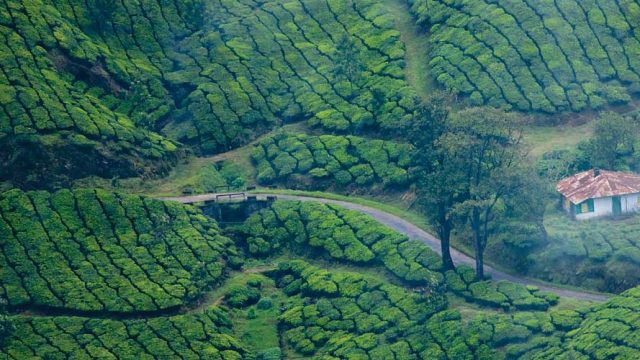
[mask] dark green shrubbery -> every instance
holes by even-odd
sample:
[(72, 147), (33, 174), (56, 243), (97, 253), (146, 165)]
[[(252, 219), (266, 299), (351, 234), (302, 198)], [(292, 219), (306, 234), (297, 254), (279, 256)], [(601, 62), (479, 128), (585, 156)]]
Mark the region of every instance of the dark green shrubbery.
[(241, 228), (244, 233), (249, 253), (260, 256), (275, 255), (285, 248), (294, 249), (298, 251), (311, 251), (327, 256), (332, 259), (358, 264), (380, 264), (395, 275), (411, 283), (429, 285), (438, 289), (442, 284), (444, 279), (440, 272), (442, 263), (438, 255), (425, 245), (419, 242), (410, 240), (406, 237), (382, 225), (366, 215), (332, 205), (326, 205), (314, 202), (297, 202), (277, 201), (269, 208), (259, 211), (248, 218)]
[(90, 311), (149, 311), (179, 306), (199, 295), (206, 288), (221, 279), (227, 261), (237, 265), (238, 261), (233, 242), (220, 234), (216, 224), (191, 207), (171, 202), (165, 203), (136, 196), (121, 195), (98, 190), (63, 190), (53, 193), (12, 191), (0, 194), (0, 236), (3, 244), (0, 256), (0, 272), (3, 283), (2, 295), (11, 307), (25, 304)]
[[(170, 1), (166, 3), (104, 0), (73, 2), (55, 0), (42, 4), (38, 2), (4, 2), (0, 7), (0, 23), (4, 30), (0, 36), (1, 64), (4, 71), (0, 75), (0, 144), (12, 150), (11, 156), (3, 157), (3, 178), (13, 175), (16, 181), (27, 175), (44, 175), (49, 169), (64, 176), (65, 165), (75, 167), (74, 175), (135, 175), (143, 160), (157, 160), (145, 171), (154, 173), (166, 171), (160, 159), (172, 160), (176, 145), (159, 134), (163, 133), (204, 153), (221, 152), (245, 143), (281, 121), (309, 120), (311, 124), (338, 131), (358, 131), (364, 128), (391, 128), (409, 114), (415, 95), (404, 79), (404, 49), (398, 32), (393, 29), (393, 19), (376, 0), (359, 0), (347, 3), (323, 0), (277, 1), (257, 5), (251, 2)], [(356, 73), (346, 77), (335, 68), (338, 63), (354, 64), (353, 59), (359, 59)], [(342, 39), (349, 39), (351, 55), (335, 49)], [(52, 161), (40, 161), (42, 157), (53, 152)], [(93, 163), (108, 163), (112, 166), (94, 167)], [(30, 157), (39, 148), (39, 157)]]
[(598, 109), (607, 104), (618, 104), (630, 101), (632, 93), (640, 92), (640, 63), (637, 59), (640, 52), (640, 35), (634, 29), (639, 8), (638, 4), (630, 1), (620, 2), (580, 1), (576, 0), (556, 2), (521, 0), (475, 1), (460, 3), (438, 0), (409, 0), (413, 13), (419, 18), (417, 22), (430, 28), (431, 58), (429, 66), (438, 82), (451, 90), (469, 95), (470, 103), (512, 107), (518, 110), (550, 113), (569, 110), (578, 111), (589, 108)]
[(558, 300), (557, 295), (543, 292), (534, 287), (526, 287), (522, 285), (503, 281), (496, 282), (488, 281), (477, 281), (473, 270), (469, 267), (463, 265), (458, 266), (456, 270), (449, 270), (445, 272), (445, 277), (448, 289), (470, 301), (483, 305), (491, 307), (502, 308), (505, 310), (547, 310), (551, 305), (555, 305)]
[(60, 316), (54, 317), (37, 317), (13, 316), (16, 327), (15, 335), (0, 351), (6, 357), (18, 359), (36, 358), (43, 359), (129, 359), (133, 358), (150, 359), (168, 359), (172, 358), (193, 359), (217, 359), (232, 360), (246, 358), (250, 353), (231, 333), (231, 322), (226, 312), (219, 308), (213, 307), (202, 313), (148, 319), (120, 320)]
[[(323, 136), (293, 135), (281, 133), (260, 141), (253, 149), (252, 158), (258, 169), (257, 179), (262, 184), (272, 184), (280, 181), (295, 188), (314, 180), (318, 187), (338, 186), (336, 187), (377, 185), (401, 187), (407, 185), (413, 178), (411, 166), (411, 149), (410, 145), (380, 140), (369, 140), (361, 137), (322, 135)], [(301, 177), (308, 179), (301, 182)]]

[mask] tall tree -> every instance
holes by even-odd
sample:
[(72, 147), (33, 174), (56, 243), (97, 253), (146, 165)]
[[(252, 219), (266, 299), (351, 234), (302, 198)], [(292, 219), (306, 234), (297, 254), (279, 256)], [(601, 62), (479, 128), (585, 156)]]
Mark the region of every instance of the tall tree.
[(464, 173), (457, 168), (452, 158), (452, 154), (437, 145), (438, 139), (446, 134), (448, 117), (451, 111), (451, 99), (449, 93), (437, 92), (419, 106), (407, 132), (411, 141), (415, 148), (414, 155), (414, 161), (420, 168), (417, 185), (417, 203), (421, 208), (428, 218), (430, 224), (435, 227), (441, 243), (441, 251), (444, 269), (453, 269), (454, 265), (450, 252), (450, 239), (454, 226), (454, 206), (465, 199), (465, 190), (460, 185), (464, 184)]
[(464, 172), (464, 177), (457, 175), (450, 183), (461, 181), (456, 187), (460, 193), (464, 194), (464, 200), (455, 204), (454, 213), (467, 219), (470, 225), (475, 245), (476, 275), (480, 279), (484, 278), (484, 252), (492, 229), (491, 225), (498, 215), (505, 209), (504, 203), (505, 197), (516, 196), (526, 185), (522, 167), (526, 162), (526, 155), (521, 144), (521, 136), (520, 121), (515, 115), (491, 108), (477, 107), (468, 109), (449, 115), (448, 130), (437, 142), (438, 147), (447, 154), (451, 167)]
[(589, 152), (591, 160), (591, 164), (596, 167), (601, 167), (606, 169), (615, 170), (620, 164), (620, 160), (625, 156), (633, 154), (634, 150), (634, 144), (638, 138), (637, 127), (633, 120), (629, 118), (613, 112), (603, 112), (595, 122), (594, 136), (589, 143)]

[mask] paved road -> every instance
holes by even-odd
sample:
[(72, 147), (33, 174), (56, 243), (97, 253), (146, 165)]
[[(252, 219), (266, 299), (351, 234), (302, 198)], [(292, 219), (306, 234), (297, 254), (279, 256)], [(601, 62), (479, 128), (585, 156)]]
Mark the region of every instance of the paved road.
[[(323, 203), (335, 204), (350, 209), (364, 213), (369, 215), (381, 223), (413, 239), (421, 241), (440, 254), (440, 242), (437, 238), (411, 223), (399, 217), (375, 208), (349, 202), (322, 198), (294, 195), (285, 195), (277, 194), (278, 199), (283, 200), (312, 201)], [(578, 291), (557, 287), (540, 281), (509, 274), (495, 269), (489, 266), (485, 265), (485, 273), (491, 276), (493, 280), (504, 280), (525, 285), (533, 285), (538, 287), (544, 291), (551, 291), (563, 297), (601, 302), (606, 300), (608, 296), (601, 294), (596, 294), (588, 292)], [(160, 199), (176, 201), (184, 203), (191, 203), (211, 200), (215, 200), (217, 194), (205, 194), (199, 195), (176, 197), (166, 197)], [(456, 265), (465, 264), (475, 267), (475, 260), (469, 256), (452, 248), (451, 253), (453, 260)], [(269, 194), (252, 193), (260, 197), (264, 197)]]

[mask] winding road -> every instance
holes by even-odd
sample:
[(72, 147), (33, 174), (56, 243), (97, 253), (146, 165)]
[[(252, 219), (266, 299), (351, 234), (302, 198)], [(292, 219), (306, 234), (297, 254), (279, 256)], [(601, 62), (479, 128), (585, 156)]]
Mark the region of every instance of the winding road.
[[(405, 235), (411, 239), (421, 241), (438, 253), (440, 253), (440, 242), (437, 238), (413, 224), (399, 217), (375, 208), (350, 202), (330, 199), (298, 195), (252, 193), (250, 194), (263, 198), (270, 195), (276, 195), (279, 200), (313, 201), (322, 203), (339, 205), (345, 208), (367, 214), (383, 224)], [(554, 286), (544, 282), (519, 276), (508, 274), (485, 265), (485, 273), (491, 276), (493, 280), (504, 280), (525, 285), (537, 286), (540, 290), (553, 292), (562, 297), (599, 302), (609, 299), (608, 295), (574, 290)], [(215, 201), (218, 196), (223, 194), (212, 193), (199, 195), (159, 198), (163, 200), (177, 201), (183, 203), (193, 203), (207, 201)], [(453, 248), (451, 253), (454, 263), (475, 266), (475, 259)]]

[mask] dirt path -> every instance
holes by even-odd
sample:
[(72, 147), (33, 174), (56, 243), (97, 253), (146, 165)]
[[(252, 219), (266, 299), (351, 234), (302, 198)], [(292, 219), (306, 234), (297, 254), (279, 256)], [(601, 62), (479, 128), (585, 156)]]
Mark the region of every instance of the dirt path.
[(415, 90), (419, 96), (423, 99), (427, 98), (431, 90), (436, 87), (433, 80), (429, 74), (428, 66), (429, 58), (428, 60), (429, 46), (428, 35), (415, 23), (415, 19), (412, 15), (406, 0), (384, 0), (384, 4), (389, 13), (393, 16), (395, 24), (395, 29), (399, 31), (401, 40), (405, 46), (405, 76), (407, 81)]
[[(323, 203), (339, 205), (345, 208), (361, 212), (369, 215), (381, 223), (407, 236), (412, 239), (421, 241), (438, 253), (440, 253), (440, 242), (437, 238), (423, 230), (417, 226), (399, 217), (371, 207), (344, 201), (313, 197), (294, 195), (285, 195), (277, 194), (278, 199), (283, 200), (312, 201)], [(540, 290), (553, 292), (562, 297), (591, 301), (604, 301), (608, 299), (607, 295), (594, 293), (583, 291), (578, 291), (554, 286), (544, 282), (519, 276), (508, 274), (485, 265), (485, 273), (491, 276), (494, 281), (504, 280), (525, 285), (533, 285), (539, 287)], [(171, 200), (186, 203), (191, 203), (216, 199), (216, 194), (205, 194), (201, 195), (163, 198), (165, 200)], [(457, 250), (452, 248), (451, 253), (454, 263), (458, 265), (463, 264), (475, 266), (475, 260), (471, 257)], [(274, 194), (258, 194), (255, 193), (251, 194), (261, 197)]]

